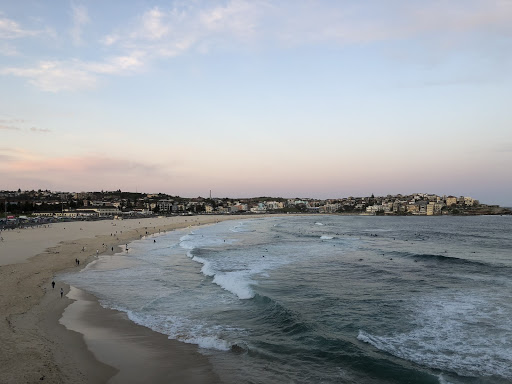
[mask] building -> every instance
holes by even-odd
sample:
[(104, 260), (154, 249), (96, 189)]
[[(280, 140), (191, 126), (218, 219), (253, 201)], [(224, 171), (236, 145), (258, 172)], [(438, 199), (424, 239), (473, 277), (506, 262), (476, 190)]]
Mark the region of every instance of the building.
[(38, 212), (34, 213), (35, 216), (46, 217), (54, 217), (57, 212)]
[(92, 217), (98, 217), (99, 215), (99, 213), (94, 210), (90, 209), (82, 209), (78, 211), (79, 213), (78, 212), (79, 217), (89, 218)]
[(384, 206), (380, 205), (374, 205), (366, 207), (366, 211), (367, 213), (371, 213), (384, 212)]
[(435, 214), (435, 207), (436, 203), (432, 201), (430, 201), (426, 206), (426, 214), (427, 216), (431, 216)]
[(85, 216), (91, 213), (91, 211), (96, 213), (100, 217), (105, 217), (118, 215), (120, 212), (118, 208), (112, 205), (107, 205), (103, 206), (92, 206), (85, 208), (77, 208), (76, 212), (80, 215), (82, 212)]
[(282, 202), (272, 201), (267, 201), (266, 203), (265, 201), (266, 209), (269, 210), (273, 210), (282, 209), (284, 208), (284, 204)]
[(411, 203), (407, 205), (407, 211), (408, 213), (417, 214), (419, 213), (419, 206), (417, 204), (413, 203), (411, 205)]
[(160, 212), (171, 212), (174, 202), (173, 200), (159, 200), (157, 203), (158, 208)]
[(474, 204), (474, 199), (470, 197), (464, 197), (464, 204), (467, 206), (473, 206)]
[(450, 196), (446, 197), (446, 206), (450, 206), (458, 204), (457, 203), (457, 198), (453, 196)]

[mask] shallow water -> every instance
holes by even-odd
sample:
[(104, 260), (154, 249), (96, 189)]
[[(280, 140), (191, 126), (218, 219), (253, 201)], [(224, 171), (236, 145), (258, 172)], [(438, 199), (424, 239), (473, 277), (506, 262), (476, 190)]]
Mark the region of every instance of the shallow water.
[(104, 306), (125, 311), (132, 320), (184, 342), (197, 344), (210, 359), (224, 382), (267, 383), (512, 383), (512, 217), (379, 217), (357, 216), (291, 216), (286, 217), (246, 219), (168, 233), (133, 242), (128, 253), (102, 257), (81, 272), (63, 276), (66, 281), (97, 296)]

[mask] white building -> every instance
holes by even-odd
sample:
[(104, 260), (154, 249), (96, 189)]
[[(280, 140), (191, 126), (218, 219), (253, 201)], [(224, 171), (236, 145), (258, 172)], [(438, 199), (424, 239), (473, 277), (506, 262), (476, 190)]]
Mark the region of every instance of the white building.
[(172, 209), (174, 201), (172, 200), (159, 200), (157, 203), (158, 207), (160, 212), (168, 212), (172, 211)]

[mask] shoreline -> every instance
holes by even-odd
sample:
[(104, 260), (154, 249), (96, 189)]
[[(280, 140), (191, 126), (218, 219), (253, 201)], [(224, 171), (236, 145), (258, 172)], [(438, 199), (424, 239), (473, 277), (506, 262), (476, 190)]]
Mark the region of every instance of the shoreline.
[(82, 336), (83, 341), (94, 358), (108, 368), (103, 370), (95, 382), (105, 382), (105, 376), (110, 384), (163, 383), (175, 382), (184, 383), (220, 383), (220, 379), (215, 374), (208, 358), (199, 353), (197, 346), (169, 339), (167, 335), (159, 333), (131, 321), (125, 313), (102, 307), (95, 296), (79, 289), (71, 286), (67, 296), (73, 302), (64, 309), (59, 324), (63, 326), (69, 331), (76, 332)]
[[(120, 321), (117, 311), (108, 310), (100, 306), (96, 298), (84, 293), (76, 301), (67, 297), (60, 298), (60, 288), (68, 295), (70, 287), (58, 280), (54, 290), (50, 283), (57, 273), (84, 267), (101, 255), (115, 254), (123, 250), (121, 246), (146, 235), (198, 225), (211, 224), (227, 220), (240, 220), (240, 217), (218, 216), (201, 216), (120, 220), (101, 222), (71, 222), (55, 224), (49, 227), (26, 229), (4, 233), (6, 242), (2, 245), (0, 263), (0, 279), (3, 285), (0, 295), (0, 311), (2, 315), (0, 326), (0, 381), (9, 383), (49, 381), (53, 383), (93, 383), (116, 382), (117, 375), (122, 370), (124, 379), (118, 382), (127, 382), (124, 373), (130, 366), (125, 364), (110, 366), (98, 359), (97, 351), (92, 351), (82, 333), (67, 329), (60, 321), (64, 312), (74, 303), (83, 308), (87, 301), (89, 306), (96, 307), (95, 317), (105, 326), (113, 315), (125, 331), (124, 341), (142, 334), (148, 342), (146, 353), (178, 358), (178, 354), (170, 353), (180, 348), (191, 361), (183, 360), (171, 367), (173, 377), (181, 382), (217, 382), (211, 366), (207, 365), (195, 346), (177, 347), (180, 343), (132, 322), (127, 318)], [(158, 375), (151, 378), (151, 382), (168, 382), (171, 374), (160, 369)], [(122, 349), (118, 339), (112, 346), (111, 351), (114, 355)], [(132, 350), (132, 356), (141, 355), (140, 351)], [(74, 259), (79, 259), (81, 265), (77, 267)], [(26, 257), (31, 252), (37, 256)], [(88, 316), (91, 322), (95, 318)], [(124, 335), (118, 334), (120, 340)]]

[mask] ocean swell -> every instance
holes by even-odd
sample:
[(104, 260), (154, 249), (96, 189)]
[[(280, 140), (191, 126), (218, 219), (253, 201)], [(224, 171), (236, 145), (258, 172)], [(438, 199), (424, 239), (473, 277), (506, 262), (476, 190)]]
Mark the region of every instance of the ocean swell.
[[(409, 332), (386, 335), (378, 335), (360, 330), (357, 338), (361, 341), (372, 345), (376, 348), (400, 358), (433, 368), (456, 373), (461, 376), (477, 377), (482, 376), (497, 376), (507, 379), (512, 379), (512, 347), (512, 322), (504, 308), (495, 306), (491, 297), (472, 296), (468, 294), (445, 297), (438, 297), (417, 301), (414, 317), (416, 327)], [(494, 333), (494, 338), (481, 338), (481, 333), (484, 328)]]

